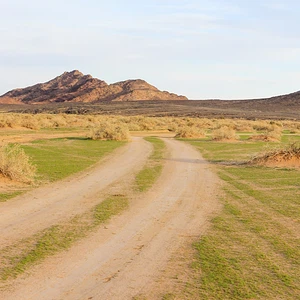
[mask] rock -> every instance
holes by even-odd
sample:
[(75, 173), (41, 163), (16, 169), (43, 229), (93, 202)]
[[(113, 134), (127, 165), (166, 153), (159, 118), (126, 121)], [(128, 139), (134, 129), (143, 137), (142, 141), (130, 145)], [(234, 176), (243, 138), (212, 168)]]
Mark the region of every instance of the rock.
[(175, 94), (159, 90), (145, 81), (140, 79), (123, 81), (108, 85), (105, 81), (100, 80), (89, 75), (85, 75), (77, 70), (69, 72), (65, 72), (61, 75), (45, 83), (41, 83), (25, 88), (19, 89), (15, 89), (1, 96), (0, 97), (0, 103), (7, 104), (40, 104), (56, 102), (78, 102), (93, 103), (103, 101), (126, 101), (149, 100), (187, 100), (186, 96), (179, 96)]

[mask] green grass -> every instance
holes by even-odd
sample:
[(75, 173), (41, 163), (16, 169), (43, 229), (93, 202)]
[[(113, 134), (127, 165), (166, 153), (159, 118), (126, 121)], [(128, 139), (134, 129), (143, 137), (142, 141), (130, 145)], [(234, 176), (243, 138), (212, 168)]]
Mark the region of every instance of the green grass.
[(171, 293), (166, 293), (168, 294), (163, 295), (162, 300), (172, 300), (176, 299), (175, 295)]
[(124, 142), (110, 141), (95, 141), (84, 138), (61, 138), (59, 139), (39, 140), (23, 146), (21, 147), (25, 150), (26, 154), (30, 156), (33, 164), (37, 165), (37, 171), (39, 179), (45, 181), (55, 181), (66, 177), (82, 170), (90, 166), (98, 161), (105, 155), (109, 153), (118, 147), (124, 144)]
[(283, 143), (288, 143), (299, 142), (300, 140), (300, 135), (294, 134), (290, 135), (283, 135), (282, 140)]
[(102, 224), (108, 221), (111, 217), (120, 213), (128, 207), (128, 198), (122, 195), (117, 195), (115, 196), (110, 196), (92, 209), (92, 210), (85, 214), (76, 216), (65, 224), (53, 226), (30, 238), (24, 239), (20, 242), (14, 245), (1, 250), (0, 255), (2, 263), (0, 267), (0, 278), (4, 281), (10, 278), (14, 278), (25, 271), (33, 265), (38, 263), (47, 257), (61, 251), (66, 250), (72, 246), (76, 241), (86, 236), (90, 232)]
[(12, 191), (14, 192), (0, 193), (0, 202), (6, 202), (6, 201), (19, 195), (22, 194), (22, 191)]
[(117, 196), (112, 196), (105, 200), (95, 207), (94, 212), (94, 225), (98, 225), (105, 222), (110, 219), (112, 215), (115, 215), (120, 213), (128, 207), (128, 200), (125, 196), (121, 195), (115, 195)]
[(249, 159), (251, 156), (256, 154), (270, 146), (271, 145), (264, 142), (248, 143), (250, 142), (234, 142), (236, 143), (230, 142), (231, 143), (221, 142), (200, 141), (194, 140), (183, 140), (190, 143), (195, 146), (200, 150), (204, 157), (204, 158), (213, 163), (224, 162), (243, 162)]
[(152, 137), (148, 137), (144, 139), (153, 144), (153, 152), (149, 158), (148, 161), (143, 169), (137, 174), (136, 179), (136, 189), (141, 192), (143, 192), (149, 189), (154, 183), (157, 179), (161, 173), (163, 167), (163, 163), (162, 160), (164, 156), (165, 150), (165, 144), (161, 139)]
[[(44, 139), (31, 142), (21, 146), (29, 157), (31, 161), (37, 168), (36, 184), (40, 184), (46, 182), (51, 182), (62, 179), (75, 173), (83, 170), (99, 161), (104, 156), (108, 154), (117, 148), (125, 144), (125, 142), (113, 141), (95, 141), (85, 138), (76, 137), (72, 138)], [(4, 202), (22, 193), (30, 187), (28, 186), (24, 186), (18, 190), (8, 191), (4, 193), (0, 193), (0, 202)]]
[[(265, 143), (253, 142), (218, 143), (194, 140), (189, 142), (199, 149), (208, 160), (215, 164), (217, 172), (224, 183), (224, 196), (221, 200), (223, 204), (223, 210), (212, 222), (212, 226), (206, 235), (194, 244), (195, 253), (195, 259), (192, 265), (192, 271), (191, 281), (182, 293), (193, 299), (298, 299), (300, 294), (300, 246), (299, 233), (300, 197), (300, 171), (293, 169), (259, 167), (243, 165), (223, 165), (219, 163), (243, 162), (266, 147)], [(294, 136), (290, 137), (283, 136), (283, 144), (299, 138)], [(271, 143), (266, 146), (273, 148), (277, 144)]]

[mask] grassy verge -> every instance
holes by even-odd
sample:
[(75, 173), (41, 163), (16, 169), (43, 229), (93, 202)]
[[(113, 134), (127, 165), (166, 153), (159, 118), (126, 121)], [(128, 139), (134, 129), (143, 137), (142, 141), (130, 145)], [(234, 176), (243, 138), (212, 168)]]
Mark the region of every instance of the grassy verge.
[(31, 157), (32, 161), (37, 167), (37, 172), (40, 180), (47, 181), (55, 181), (66, 177), (72, 174), (80, 171), (88, 167), (97, 162), (101, 158), (123, 144), (125, 142), (111, 141), (95, 141), (85, 138), (63, 138), (61, 139), (57, 139), (41, 140), (35, 141), (27, 145), (23, 145), (22, 147), (25, 151), (27, 155)]
[(0, 193), (0, 202), (6, 202), (6, 201), (19, 195), (23, 192), (21, 191), (13, 191), (15, 192)]
[(157, 179), (161, 173), (163, 165), (162, 160), (164, 156), (165, 146), (165, 144), (161, 139), (152, 137), (148, 137), (144, 139), (149, 142), (153, 145), (154, 149), (147, 163), (143, 169), (137, 174), (136, 179), (136, 189), (141, 192), (148, 190), (154, 183)]
[[(233, 162), (241, 162), (265, 148), (265, 143), (255, 142), (217, 143), (193, 140), (189, 142), (199, 149), (205, 157), (215, 164), (219, 175), (224, 182), (223, 212), (213, 220), (213, 225), (207, 234), (195, 244), (196, 256), (192, 266), (193, 278), (186, 288), (185, 297), (192, 299), (295, 299), (299, 296), (300, 286), (300, 263), (299, 219), (300, 211), (299, 170), (287, 169), (280, 169), (231, 164)], [(287, 142), (288, 138), (283, 136), (283, 141)], [(220, 162), (230, 163), (221, 166)]]
[(0, 255), (1, 259), (0, 272), (0, 279), (4, 281), (10, 278), (14, 278), (25, 271), (33, 265), (38, 263), (47, 257), (56, 253), (70, 248), (76, 241), (85, 236), (100, 225), (108, 221), (111, 217), (120, 213), (128, 207), (128, 199), (124, 196), (111, 196), (96, 206), (89, 212), (75, 217), (65, 224), (53, 226), (30, 238), (21, 241), (14, 245), (1, 250)]

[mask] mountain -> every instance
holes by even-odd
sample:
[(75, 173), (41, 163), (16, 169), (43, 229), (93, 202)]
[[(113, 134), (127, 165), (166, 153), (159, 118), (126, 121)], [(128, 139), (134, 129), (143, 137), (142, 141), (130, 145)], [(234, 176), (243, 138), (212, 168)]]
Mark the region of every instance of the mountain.
[(145, 81), (140, 79), (123, 81), (108, 85), (105, 81), (100, 80), (89, 75), (85, 75), (75, 69), (73, 72), (65, 72), (61, 75), (45, 83), (40, 83), (26, 88), (16, 89), (8, 92), (0, 97), (0, 103), (5, 104), (38, 104), (64, 102), (95, 103), (102, 101), (125, 101), (148, 100), (187, 100), (186, 96), (181, 96), (164, 91), (159, 90)]

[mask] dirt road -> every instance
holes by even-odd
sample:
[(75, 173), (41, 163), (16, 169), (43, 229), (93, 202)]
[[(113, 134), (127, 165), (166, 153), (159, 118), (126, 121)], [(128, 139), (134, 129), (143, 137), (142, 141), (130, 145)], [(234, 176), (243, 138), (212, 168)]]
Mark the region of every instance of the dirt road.
[(134, 138), (132, 142), (114, 152), (97, 165), (89, 169), (88, 171), (59, 182), (31, 191), (11, 201), (0, 203), (0, 226), (1, 238), (0, 249), (8, 245), (13, 243), (21, 237), (28, 237), (41, 230), (68, 218), (85, 211), (99, 202), (99, 198), (101, 193), (105, 195), (105, 191), (110, 185), (115, 184), (125, 176), (129, 176), (134, 171), (142, 167), (151, 152), (151, 145), (141, 138)]
[[(168, 155), (162, 175), (150, 191), (135, 198), (126, 212), (119, 216), (113, 218), (107, 225), (75, 245), (68, 251), (50, 258), (40, 265), (33, 268), (30, 276), (24, 276), (16, 280), (8, 291), (1, 291), (3, 299), (48, 299), (131, 299), (139, 294), (147, 294), (150, 299), (158, 299), (155, 288), (156, 280), (159, 274), (166, 266), (177, 249), (182, 245), (189, 242), (191, 236), (199, 235), (204, 232), (212, 215), (219, 207), (215, 194), (218, 181), (198, 152), (193, 148), (185, 143), (169, 139), (164, 139), (168, 147)], [(116, 166), (115, 172), (118, 172), (120, 166)]]

